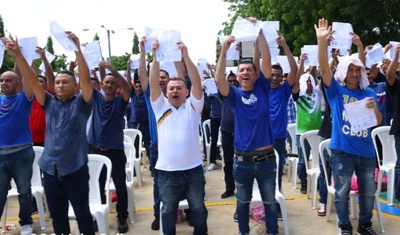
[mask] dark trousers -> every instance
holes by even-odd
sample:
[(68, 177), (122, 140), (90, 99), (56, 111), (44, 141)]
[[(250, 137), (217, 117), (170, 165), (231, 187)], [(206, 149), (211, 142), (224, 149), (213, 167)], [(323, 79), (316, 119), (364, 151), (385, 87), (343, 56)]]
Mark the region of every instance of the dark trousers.
[(54, 233), (58, 235), (65, 234), (71, 234), (69, 223), (68, 212), (69, 205), (68, 201), (70, 201), (74, 211), (78, 225), (81, 234), (88, 235), (94, 235), (93, 218), (90, 212), (89, 203), (89, 170), (87, 165), (84, 165), (78, 170), (70, 174), (63, 176), (58, 175), (57, 170), (54, 176), (43, 172), (44, 178), (44, 187), (52, 222)]
[(211, 118), (210, 121), (211, 137), (210, 156), (210, 163), (216, 163), (216, 155), (220, 153), (219, 149), (217, 147), (218, 138), (219, 134), (219, 129), (221, 121), (221, 118)]
[(235, 184), (232, 172), (233, 170), (234, 146), (233, 148), (234, 138), (234, 137), (233, 133), (223, 132), (221, 132), (221, 139), (224, 157), (224, 174), (225, 186), (227, 191), (234, 191), (235, 189)]

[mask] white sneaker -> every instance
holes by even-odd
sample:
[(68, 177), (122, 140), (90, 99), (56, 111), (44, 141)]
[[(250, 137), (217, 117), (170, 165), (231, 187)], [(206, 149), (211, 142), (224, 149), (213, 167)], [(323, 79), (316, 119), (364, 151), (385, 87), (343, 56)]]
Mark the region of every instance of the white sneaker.
[(28, 225), (23, 225), (21, 228), (20, 234), (23, 235), (31, 235), (33, 232), (32, 225), (30, 224), (26, 224)]
[(207, 169), (209, 171), (211, 171), (215, 169), (216, 168), (216, 164), (214, 163), (210, 163)]

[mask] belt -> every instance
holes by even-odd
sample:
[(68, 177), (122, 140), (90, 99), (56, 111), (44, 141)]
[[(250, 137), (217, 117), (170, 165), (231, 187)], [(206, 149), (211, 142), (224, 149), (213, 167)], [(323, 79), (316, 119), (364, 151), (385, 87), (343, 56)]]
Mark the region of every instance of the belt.
[(235, 149), (235, 158), (237, 161), (241, 161), (250, 163), (254, 163), (256, 164), (264, 160), (275, 157), (275, 153), (273, 148), (270, 148), (270, 149), (259, 151), (242, 151)]
[(18, 145), (7, 147), (0, 148), (0, 151), (4, 151), (16, 149), (21, 148), (27, 147), (33, 145), (31, 144), (21, 144), (19, 145)]
[(103, 148), (92, 145), (90, 147), (93, 149), (105, 152), (106, 151), (112, 150), (108, 148)]

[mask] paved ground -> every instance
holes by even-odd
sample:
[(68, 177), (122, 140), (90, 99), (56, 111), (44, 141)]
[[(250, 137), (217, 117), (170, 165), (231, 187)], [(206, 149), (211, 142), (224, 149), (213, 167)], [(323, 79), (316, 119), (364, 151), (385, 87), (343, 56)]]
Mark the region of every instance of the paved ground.
[[(283, 185), (287, 208), (290, 234), (295, 235), (332, 235), (336, 234), (336, 213), (332, 211), (330, 222), (326, 222), (324, 217), (317, 216), (316, 210), (311, 209), (311, 201), (306, 196), (299, 193), (299, 189), (292, 189), (292, 183), (287, 180), (286, 173), (283, 177)], [(233, 222), (232, 216), (235, 210), (235, 198), (231, 197), (226, 199), (221, 199), (220, 196), (224, 190), (224, 182), (222, 178), (221, 168), (219, 167), (211, 172), (207, 172), (206, 177), (207, 182), (206, 185), (207, 206), (209, 214), (208, 219), (209, 235), (234, 235), (238, 234), (237, 223)], [(129, 232), (126, 234), (139, 235), (156, 235), (160, 232), (150, 230), (150, 225), (153, 220), (152, 205), (152, 179), (148, 169), (143, 169), (144, 182), (142, 188), (135, 187), (137, 213), (135, 213), (135, 224), (129, 224)], [(400, 218), (399, 214), (395, 215), (384, 213), (385, 234), (390, 235), (395, 235), (400, 234)], [(11, 230), (5, 233), (14, 235), (19, 234), (18, 213), (19, 206), (16, 200), (11, 200), (9, 206), (7, 224), (15, 224), (16, 229)], [(47, 225), (46, 230), (40, 231), (38, 218), (36, 214), (34, 217), (34, 232), (37, 234), (52, 234), (51, 219), (47, 217), (46, 221)], [(182, 235), (188, 235), (193, 233), (193, 229), (185, 221), (177, 225), (177, 234)], [(115, 203), (113, 203), (113, 213), (109, 215), (110, 231), (111, 234), (117, 234), (116, 225)], [(379, 227), (377, 220), (376, 212), (374, 212), (373, 223), (373, 227), (378, 233)], [(392, 209), (392, 213), (396, 213), (400, 208), (397, 206), (387, 208)], [(283, 223), (279, 221), (280, 230), (280, 234), (284, 234)], [(352, 220), (353, 226), (357, 227), (357, 220)], [(71, 222), (71, 226), (75, 227), (75, 222)], [(253, 225), (255, 220), (250, 220)]]

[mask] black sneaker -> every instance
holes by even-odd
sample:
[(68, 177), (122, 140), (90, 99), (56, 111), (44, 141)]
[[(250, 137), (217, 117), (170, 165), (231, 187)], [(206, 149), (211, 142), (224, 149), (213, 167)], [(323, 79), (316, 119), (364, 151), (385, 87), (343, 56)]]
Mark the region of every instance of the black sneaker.
[(155, 231), (158, 231), (160, 229), (160, 225), (159, 221), (160, 221), (159, 215), (155, 216), (155, 217), (151, 225), (151, 229)]
[(233, 218), (234, 222), (238, 222), (238, 215), (236, 210), (233, 216)]
[(234, 191), (230, 190), (226, 190), (221, 196), (222, 199), (224, 199), (234, 195)]
[(307, 185), (302, 185), (300, 191), (301, 194), (307, 194)]
[(129, 228), (127, 222), (127, 220), (125, 219), (118, 219), (118, 229), (119, 233), (124, 233), (128, 232)]
[(353, 235), (353, 230), (351, 225), (345, 225), (341, 226), (341, 235)]
[(372, 226), (372, 223), (370, 222), (360, 225), (359, 223), (357, 230), (357, 235), (378, 235), (378, 233), (377, 233), (373, 230), (371, 226)]

